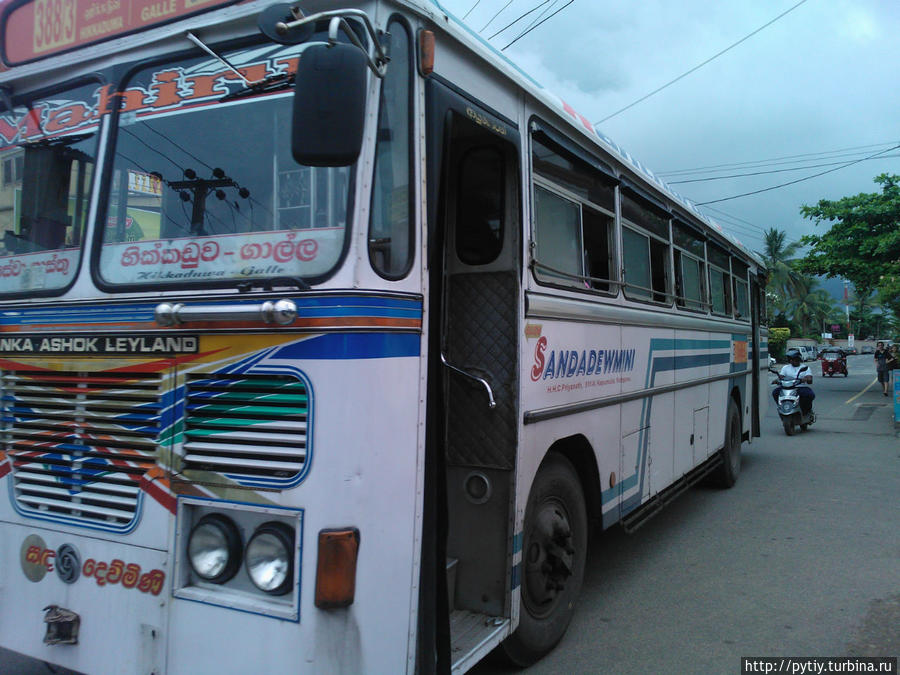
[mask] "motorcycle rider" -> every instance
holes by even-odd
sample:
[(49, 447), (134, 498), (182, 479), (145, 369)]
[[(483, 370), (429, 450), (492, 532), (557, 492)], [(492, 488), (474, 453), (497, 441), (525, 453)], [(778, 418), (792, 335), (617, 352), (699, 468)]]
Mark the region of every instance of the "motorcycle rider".
[[(792, 348), (787, 351), (786, 355), (789, 361), (789, 363), (782, 367), (779, 376), (782, 380), (790, 380), (798, 379), (807, 385), (812, 384), (812, 375), (810, 370), (802, 361), (802, 357), (799, 350)], [(800, 399), (800, 404), (801, 410), (805, 413), (809, 412), (812, 407), (812, 402), (815, 397), (813, 390), (809, 386), (799, 385), (797, 389)], [(773, 397), (777, 405), (779, 394), (783, 388), (779, 385), (773, 391)]]

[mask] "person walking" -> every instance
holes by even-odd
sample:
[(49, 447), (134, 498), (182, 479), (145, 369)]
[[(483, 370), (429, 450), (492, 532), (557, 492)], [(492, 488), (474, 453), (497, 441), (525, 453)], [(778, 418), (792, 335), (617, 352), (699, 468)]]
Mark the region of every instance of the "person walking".
[(890, 376), (890, 369), (888, 368), (889, 356), (889, 352), (886, 350), (883, 342), (879, 341), (876, 346), (874, 358), (878, 382), (882, 385), (883, 393), (885, 397), (890, 396), (888, 391)]

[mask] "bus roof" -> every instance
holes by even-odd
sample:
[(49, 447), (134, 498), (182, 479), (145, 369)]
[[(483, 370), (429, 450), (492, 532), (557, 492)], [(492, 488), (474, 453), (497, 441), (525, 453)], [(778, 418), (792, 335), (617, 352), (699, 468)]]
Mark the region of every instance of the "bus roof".
[(591, 122), (560, 98), (544, 87), (486, 40), (443, 6), (441, 0), (394, 0), (430, 17), (437, 23), (442, 25), (449, 33), (472, 49), (488, 62), (513, 80), (530, 94), (553, 110), (574, 129), (611, 155), (625, 167), (665, 198), (708, 226), (711, 230), (760, 266), (764, 267), (764, 263), (760, 256), (745, 246), (731, 234), (727, 232), (713, 219), (701, 213), (693, 202), (678, 193), (609, 137), (597, 130)]

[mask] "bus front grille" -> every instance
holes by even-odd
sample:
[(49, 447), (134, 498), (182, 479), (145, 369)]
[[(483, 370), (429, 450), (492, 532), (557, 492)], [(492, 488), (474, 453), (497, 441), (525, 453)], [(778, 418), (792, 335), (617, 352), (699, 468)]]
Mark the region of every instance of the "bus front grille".
[(163, 407), (160, 393), (161, 375), (157, 373), (64, 372), (44, 370), (1, 371), (3, 448), (11, 464), (14, 483), (14, 505), (21, 515), (121, 532), (128, 531), (140, 515), (141, 497), (140, 481), (146, 472), (156, 465)]
[(209, 473), (220, 474), (241, 484), (277, 488), (290, 486), (298, 482), (308, 462), (308, 426), (310, 418), (309, 389), (304, 382), (291, 375), (265, 374), (189, 374), (186, 383), (186, 405), (183, 456), (183, 469), (187, 477), (201, 480)]

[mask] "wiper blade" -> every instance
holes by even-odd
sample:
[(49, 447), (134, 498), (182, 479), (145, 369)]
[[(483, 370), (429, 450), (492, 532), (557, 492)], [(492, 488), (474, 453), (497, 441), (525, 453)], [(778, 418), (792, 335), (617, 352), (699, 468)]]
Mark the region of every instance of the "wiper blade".
[(306, 280), (299, 276), (278, 276), (273, 278), (246, 279), (239, 281), (236, 285), (239, 292), (244, 293), (251, 291), (255, 287), (268, 291), (272, 291), (274, 287), (281, 286), (296, 287), (298, 290), (305, 291), (311, 290), (311, 286)]
[(77, 143), (94, 135), (94, 132), (79, 134), (74, 134), (63, 136), (58, 136), (50, 138), (45, 138), (34, 140), (30, 140), (17, 144), (18, 147), (26, 149), (31, 148), (49, 148), (66, 147)]
[(244, 88), (227, 94), (220, 98), (218, 102), (222, 103), (246, 97), (273, 92), (289, 88), (292, 86), (292, 73), (281, 73), (269, 76), (262, 80), (250, 84)]

